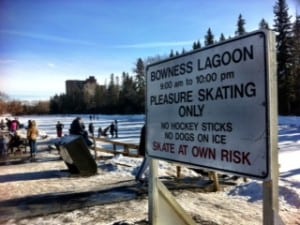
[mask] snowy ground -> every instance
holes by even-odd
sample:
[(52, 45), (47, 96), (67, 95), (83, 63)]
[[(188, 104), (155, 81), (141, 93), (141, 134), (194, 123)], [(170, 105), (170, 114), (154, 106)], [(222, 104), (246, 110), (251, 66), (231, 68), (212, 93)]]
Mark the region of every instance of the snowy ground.
[[(132, 183), (137, 169), (141, 162), (142, 158), (132, 158), (119, 156), (110, 158), (108, 154), (101, 153), (102, 157), (97, 160), (98, 172), (95, 176), (87, 177), (70, 176), (63, 161), (60, 160), (56, 150), (48, 151), (48, 141), (55, 136), (55, 125), (58, 119), (65, 124), (64, 132), (66, 133), (74, 116), (51, 116), (47, 117), (35, 117), (41, 130), (49, 136), (46, 140), (39, 140), (39, 152), (36, 162), (27, 161), (21, 164), (10, 164), (0, 166), (0, 224), (93, 224), (104, 225), (147, 224), (148, 216), (148, 197), (145, 193), (138, 196), (133, 192), (104, 192), (99, 195), (99, 191), (108, 188)], [(249, 179), (246, 183), (239, 179), (236, 185), (222, 185), (222, 192), (205, 192), (200, 189), (175, 189), (171, 191), (179, 203), (194, 219), (197, 224), (219, 225), (234, 224), (262, 224), (262, 188), (261, 182)], [(280, 216), (285, 224), (294, 225), (300, 223), (300, 117), (279, 117), (279, 161), (280, 165), (279, 196)], [(34, 208), (26, 208), (25, 203), (14, 207), (14, 216), (9, 216), (2, 213), (4, 209), (3, 205), (11, 200), (31, 196), (57, 196), (84, 192), (90, 192), (95, 193), (87, 199), (90, 201), (79, 202), (80, 207), (60, 213), (51, 213), (61, 206), (61, 210), (74, 206), (74, 202), (65, 202), (62, 206), (50, 201), (47, 207), (40, 208), (42, 215), (30, 217), (38, 210)], [(138, 143), (140, 129), (144, 121), (144, 116), (137, 115), (135, 116), (100, 116), (94, 120), (95, 127), (99, 126), (106, 127), (114, 120), (119, 119), (120, 141)], [(159, 173), (160, 177), (168, 177), (175, 182), (176, 169), (175, 165), (160, 161)], [(205, 179), (199, 174), (187, 168), (183, 168), (182, 173), (183, 177)], [(19, 117), (20, 121), (24, 123), (33, 117)], [(87, 126), (89, 122), (89, 116), (82, 116)]]

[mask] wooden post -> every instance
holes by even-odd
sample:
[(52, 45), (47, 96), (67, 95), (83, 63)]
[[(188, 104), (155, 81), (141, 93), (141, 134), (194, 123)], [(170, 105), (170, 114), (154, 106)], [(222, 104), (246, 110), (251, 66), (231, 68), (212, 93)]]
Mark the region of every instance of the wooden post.
[(149, 201), (148, 200), (149, 213), (148, 217), (150, 225), (157, 225), (158, 209), (156, 202), (155, 202), (158, 198), (158, 190), (156, 182), (157, 182), (158, 176), (158, 161), (149, 157), (150, 174), (149, 181), (149, 187), (148, 191)]
[(220, 187), (219, 182), (218, 175), (217, 173), (213, 171), (209, 171), (208, 173), (209, 177), (209, 179), (213, 180), (214, 186), (214, 191), (220, 191)]
[(128, 156), (129, 154), (129, 149), (127, 145), (124, 145), (124, 155)]
[(181, 177), (181, 166), (176, 166), (176, 177), (179, 178)]
[(269, 119), (270, 117), (269, 126), (269, 144), (270, 154), (269, 158), (269, 162), (270, 179), (263, 182), (263, 225), (272, 225), (279, 224), (280, 218), (278, 212), (279, 207), (278, 200), (278, 177), (279, 173), (278, 154), (278, 122), (277, 99), (277, 87), (276, 64), (276, 46), (275, 35), (273, 32), (269, 39), (268, 48), (268, 56), (269, 64), (268, 62), (269, 80), (268, 88), (269, 108)]
[(94, 135), (91, 137), (93, 138), (93, 142), (94, 148), (93, 147), (94, 151), (94, 155), (95, 161), (97, 159), (97, 155), (96, 144), (96, 140)]
[[(278, 160), (277, 139), (278, 135), (277, 133), (277, 129), (273, 127), (274, 130), (271, 131), (271, 143), (270, 170), (271, 176), (270, 180), (264, 181), (263, 184), (263, 225), (274, 225), (281, 224), (281, 220), (279, 216), (278, 190), (278, 185), (279, 167)], [(274, 127), (274, 122), (273, 125)]]

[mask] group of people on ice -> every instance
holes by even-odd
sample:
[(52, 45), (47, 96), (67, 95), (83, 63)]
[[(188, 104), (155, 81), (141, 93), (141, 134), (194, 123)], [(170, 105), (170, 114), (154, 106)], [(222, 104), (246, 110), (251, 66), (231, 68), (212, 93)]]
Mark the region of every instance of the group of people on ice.
[[(21, 124), (16, 117), (12, 120), (6, 119), (6, 123), (1, 119), (1, 127), (2, 133), (0, 139), (0, 149), (2, 154), (4, 148), (17, 147), (20, 143), (20, 137), (17, 131), (22, 127), (27, 129), (26, 135), (27, 144), (30, 148), (31, 159), (35, 159), (36, 154), (37, 150), (37, 144), (36, 142), (39, 135), (39, 130), (37, 124), (35, 120), (28, 120), (28, 123), (26, 127)], [(89, 123), (88, 131), (87, 133), (84, 123), (80, 117), (76, 117), (72, 122), (69, 130), (69, 134), (74, 135), (81, 135), (88, 146), (90, 146), (94, 143), (89, 139), (88, 133), (89, 132), (94, 137), (94, 127), (93, 122)], [(147, 169), (149, 164), (145, 149), (145, 127), (144, 125), (141, 131), (141, 135), (139, 147), (139, 155), (145, 157), (143, 161), (136, 176), (137, 181), (143, 182), (144, 178), (144, 174)], [(118, 121), (114, 120), (109, 126), (102, 130), (99, 126), (98, 133), (98, 137), (105, 136), (118, 137)], [(56, 126), (57, 137), (62, 137), (64, 125), (58, 120)], [(2, 135), (4, 131), (8, 131), (11, 136), (9, 142), (6, 144)]]
[[(118, 121), (116, 120), (113, 122), (108, 126), (104, 129), (103, 128), (103, 131), (101, 127), (98, 128), (98, 137), (105, 136), (105, 137), (109, 136), (110, 133), (110, 137), (113, 138), (113, 137), (118, 138)], [(109, 131), (109, 135), (108, 133)]]
[[(102, 127), (100, 125), (98, 129), (98, 133), (97, 137), (105, 136), (106, 137), (110, 135), (110, 137), (118, 137), (118, 121), (116, 120), (114, 120), (111, 124), (104, 129), (100, 128)], [(81, 134), (87, 135), (87, 131), (86, 131), (84, 122), (82, 121), (81, 117), (76, 117), (72, 122), (70, 126), (69, 133), (72, 134), (78, 134), (83, 135)], [(57, 121), (56, 128), (57, 137), (61, 137), (63, 136), (63, 132), (64, 124), (63, 124), (59, 121)], [(90, 122), (88, 126), (88, 131), (92, 137), (93, 136), (95, 135), (95, 128), (93, 122)]]
[(29, 146), (31, 158), (34, 159), (35, 157), (37, 148), (36, 143), (37, 139), (39, 135), (39, 131), (35, 120), (29, 120), (26, 129), (26, 136), (22, 137), (22, 135), (18, 131), (22, 128), (24, 128), (24, 125), (19, 122), (18, 118), (11, 119), (7, 118), (6, 119), (6, 124), (2, 118), (1, 123), (1, 129), (3, 132), (6, 131), (8, 132), (8, 136), (6, 138), (2, 133), (0, 140), (0, 146), (1, 154), (9, 154), (10, 149), (10, 153), (14, 153), (14, 148), (17, 148), (18, 151), (22, 144), (25, 148), (25, 152), (26, 150), (26, 146)]
[[(88, 133), (89, 134), (93, 137), (95, 136), (94, 131), (95, 133), (94, 124), (90, 122), (88, 127), (88, 131), (86, 130), (85, 125), (81, 117), (76, 117), (72, 122), (70, 126), (69, 133), (72, 135), (81, 135), (84, 139), (88, 146), (90, 146), (93, 144), (91, 140), (90, 141)], [(118, 137), (118, 124), (117, 120), (115, 120), (108, 126), (104, 129), (103, 128), (103, 131), (101, 127), (98, 128), (98, 134), (97, 136), (98, 138), (102, 136), (106, 137), (110, 135), (111, 139), (113, 137)], [(61, 121), (58, 121), (56, 125), (57, 137), (62, 137), (62, 132), (64, 125), (59, 122)]]

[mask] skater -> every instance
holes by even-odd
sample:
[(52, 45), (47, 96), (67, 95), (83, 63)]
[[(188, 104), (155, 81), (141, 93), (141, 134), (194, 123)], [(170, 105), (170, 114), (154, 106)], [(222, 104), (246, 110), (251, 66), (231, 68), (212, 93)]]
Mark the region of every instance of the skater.
[(110, 133), (111, 137), (114, 137), (115, 127), (115, 125), (113, 121), (110, 126)]
[(62, 133), (64, 125), (62, 123), (61, 124), (59, 120), (56, 125), (57, 138), (58, 137), (62, 137)]
[(98, 137), (99, 139), (102, 135), (102, 130), (101, 126), (99, 126), (98, 131)]
[(87, 131), (85, 130), (85, 126), (80, 117), (76, 117), (72, 122), (70, 128), (70, 134), (73, 135), (81, 135), (88, 146), (90, 146), (94, 143), (93, 142), (89, 140)]
[(94, 126), (92, 122), (90, 123), (89, 124), (89, 132), (92, 136), (93, 138), (94, 136)]
[(118, 138), (118, 122), (119, 121), (115, 120), (114, 125), (114, 129), (115, 137)]
[(39, 133), (39, 131), (37, 127), (36, 121), (32, 119), (30, 128), (28, 128), (27, 133), (27, 138), (29, 143), (30, 149), (31, 158), (34, 159), (35, 159), (37, 148), (36, 141), (38, 137)]

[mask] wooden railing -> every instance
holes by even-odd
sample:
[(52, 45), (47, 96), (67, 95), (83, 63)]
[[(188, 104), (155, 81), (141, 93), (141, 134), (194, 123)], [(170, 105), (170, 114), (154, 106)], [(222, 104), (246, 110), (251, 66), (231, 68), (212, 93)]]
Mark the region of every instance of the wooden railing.
[[(95, 148), (94, 147), (95, 153), (95, 158), (97, 158), (97, 151), (107, 152), (115, 154), (122, 154), (126, 156), (135, 157), (139, 157), (138, 150), (139, 146), (136, 144), (130, 143), (126, 143), (109, 139), (105, 138), (103, 138), (89, 137), (93, 139), (94, 144)], [(214, 183), (214, 190), (219, 192), (220, 188), (220, 187), (217, 173), (212, 171), (209, 171), (209, 177)], [(112, 145), (112, 149), (100, 148), (96, 147), (96, 142), (98, 141), (103, 143), (107, 143)], [(180, 178), (181, 174), (181, 166), (176, 165), (176, 174), (177, 178)], [(130, 150), (134, 150), (136, 154), (132, 154)], [(121, 146), (122, 150), (117, 149), (117, 146)]]
[[(95, 154), (96, 157), (96, 152), (99, 151), (106, 152), (114, 154), (122, 154), (128, 156), (135, 157), (139, 157), (138, 150), (139, 146), (137, 144), (131, 143), (127, 143), (113, 140), (105, 138), (90, 137), (92, 140), (93, 138)], [(111, 144), (111, 148), (101, 147), (102, 148), (97, 147), (97, 142), (99, 142), (105, 144)], [(121, 146), (121, 150), (120, 148)]]

